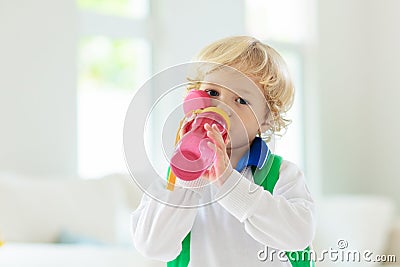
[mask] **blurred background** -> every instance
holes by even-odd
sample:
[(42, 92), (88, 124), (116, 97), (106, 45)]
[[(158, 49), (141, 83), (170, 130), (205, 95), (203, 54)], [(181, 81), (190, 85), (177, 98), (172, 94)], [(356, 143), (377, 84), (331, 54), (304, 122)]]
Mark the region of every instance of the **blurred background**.
[[(339, 238), (346, 239), (352, 249), (369, 249), (381, 254), (396, 254), (399, 262), (400, 244), (399, 216), (400, 196), (399, 140), (400, 88), (398, 80), (400, 75), (400, 0), (280, 0), (191, 1), (131, 0), (38, 0), (0, 0), (0, 238), (5, 244), (0, 250), (0, 262), (25, 266), (20, 253), (34, 258), (41, 264), (65, 257), (66, 266), (71, 263), (71, 255), (79, 255), (73, 265), (123, 266), (160, 266), (158, 262), (148, 261), (130, 247), (129, 214), (137, 206), (141, 193), (129, 176), (123, 155), (122, 136), (125, 113), (136, 90), (151, 76), (168, 67), (191, 60), (202, 47), (218, 39), (232, 35), (251, 35), (273, 46), (286, 59), (296, 87), (295, 104), (288, 115), (293, 121), (284, 137), (278, 139), (275, 152), (299, 165), (305, 172), (307, 183), (319, 206), (319, 224), (314, 247), (320, 250), (335, 246)], [(153, 102), (150, 93), (146, 106)], [(119, 244), (111, 248), (103, 244)], [(328, 261), (318, 265), (329, 266)]]

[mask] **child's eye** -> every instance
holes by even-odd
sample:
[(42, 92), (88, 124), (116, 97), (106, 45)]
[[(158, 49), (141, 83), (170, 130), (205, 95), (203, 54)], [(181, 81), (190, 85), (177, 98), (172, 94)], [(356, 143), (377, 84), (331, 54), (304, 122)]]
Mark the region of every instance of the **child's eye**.
[(244, 99), (239, 97), (239, 98), (236, 99), (236, 101), (240, 104), (244, 105), (248, 105), (249, 103)]
[(212, 89), (206, 89), (208, 90), (204, 90), (211, 96), (215, 96), (213, 97), (218, 96), (219, 96), (219, 93), (216, 91)]

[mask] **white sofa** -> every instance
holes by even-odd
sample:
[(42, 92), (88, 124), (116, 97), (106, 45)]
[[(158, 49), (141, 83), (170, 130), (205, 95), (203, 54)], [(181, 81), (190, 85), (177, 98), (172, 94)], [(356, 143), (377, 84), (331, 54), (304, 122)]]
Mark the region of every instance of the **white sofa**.
[(89, 266), (104, 267), (147, 266), (151, 267), (165, 266), (165, 263), (149, 260), (140, 255), (132, 245), (129, 225), (131, 213), (139, 203), (142, 193), (128, 175), (117, 174), (95, 179), (80, 179), (76, 177), (39, 177), (20, 175), (13, 173), (0, 173), (0, 239), (5, 242), (0, 248), (0, 266), (13, 266), (17, 267), (32, 266)]
[[(119, 174), (111, 175), (97, 179), (86, 180), (75, 177), (39, 177), (19, 175), (10, 173), (0, 173), (0, 238), (6, 242), (0, 249), (0, 266), (30, 267), (35, 266), (94, 266), (98, 267), (149, 266), (165, 266), (165, 263), (149, 260), (140, 255), (132, 245), (129, 223), (131, 213), (139, 203), (142, 193), (128, 175)], [(362, 250), (367, 249), (373, 250), (375, 254), (396, 254), (398, 264), (400, 264), (400, 220), (394, 218), (395, 208), (392, 202), (382, 197), (372, 196), (332, 196), (318, 200), (318, 226), (313, 248), (317, 253), (330, 247), (337, 249), (337, 239), (344, 239), (349, 243), (349, 248)], [(367, 266), (365, 262), (358, 263), (348, 262), (332, 262), (326, 260), (322, 262), (317, 262), (316, 266), (322, 267), (337, 266)]]
[[(386, 262), (385, 267), (400, 265), (400, 219), (396, 214), (396, 208), (394, 203), (389, 199), (383, 196), (373, 195), (334, 195), (317, 200), (318, 224), (316, 235), (314, 241), (314, 249), (319, 256), (325, 250), (337, 251), (337, 254), (330, 259), (326, 256), (324, 261), (317, 262), (316, 266), (320, 267), (343, 266), (351, 267), (362, 266), (379, 266), (383, 263), (369, 261), (363, 258), (365, 254), (369, 259), (373, 260), (378, 256), (385, 255), (383, 256), (394, 255), (396, 258), (396, 262)], [(360, 260), (350, 254), (350, 258), (347, 259), (348, 252), (360, 253)]]

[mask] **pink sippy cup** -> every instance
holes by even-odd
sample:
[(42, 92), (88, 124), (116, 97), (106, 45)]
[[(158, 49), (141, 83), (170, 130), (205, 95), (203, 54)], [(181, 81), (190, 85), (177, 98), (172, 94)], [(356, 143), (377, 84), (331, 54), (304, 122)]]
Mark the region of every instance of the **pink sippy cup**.
[(216, 156), (214, 150), (206, 144), (213, 141), (207, 136), (207, 132), (204, 128), (205, 124), (216, 124), (225, 142), (227, 137), (229, 128), (229, 119), (226, 113), (221, 109), (214, 107), (210, 107), (211, 103), (211, 99), (207, 92), (199, 90), (191, 90), (184, 99), (183, 107), (186, 117), (190, 117), (194, 114), (194, 118), (182, 126), (184, 134), (177, 144), (170, 162), (171, 169), (176, 176), (183, 180), (190, 181), (197, 179), (213, 164)]

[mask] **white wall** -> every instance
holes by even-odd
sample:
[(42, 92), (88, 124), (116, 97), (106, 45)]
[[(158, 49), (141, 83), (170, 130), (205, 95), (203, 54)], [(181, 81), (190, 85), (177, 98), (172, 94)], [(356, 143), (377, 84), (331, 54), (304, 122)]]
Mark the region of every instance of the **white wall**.
[(54, 1), (50, 0), (30, 1), (16, 0), (12, 1), (0, 0), (0, 7), (0, 143), (0, 170), (16, 170), (29, 173), (44, 174), (56, 173), (63, 174), (76, 174), (76, 34), (77, 17), (74, 1)]
[(321, 137), (322, 186), (324, 194), (339, 193), (373, 193), (386, 195), (395, 199), (400, 207), (400, 196), (397, 191), (400, 186), (399, 150), (400, 120), (397, 116), (400, 112), (400, 85), (399, 81), (400, 71), (400, 15), (399, 17), (400, 1), (394, 0), (379, 1), (375, 0), (320, 0), (318, 10), (319, 31), (318, 29), (319, 86)]
[(154, 69), (156, 72), (173, 65), (190, 61), (204, 46), (218, 39), (232, 35), (245, 34), (244, 7), (244, 0), (236, 0), (232, 1), (226, 0), (215, 1), (209, 0), (202, 1), (162, 0), (151, 0), (153, 16), (153, 28), (152, 35), (154, 43)]

